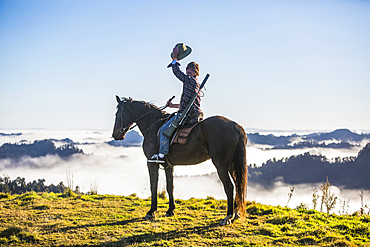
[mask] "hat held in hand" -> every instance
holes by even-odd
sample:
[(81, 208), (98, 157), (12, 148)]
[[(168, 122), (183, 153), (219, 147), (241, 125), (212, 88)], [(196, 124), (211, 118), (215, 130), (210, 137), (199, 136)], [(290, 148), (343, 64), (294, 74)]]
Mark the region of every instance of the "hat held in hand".
[[(177, 47), (178, 47), (179, 51), (178, 50), (177, 60), (180, 60), (184, 58), (189, 55), (192, 51), (191, 47), (188, 46), (183, 43), (179, 43), (174, 46)], [(171, 58), (175, 58), (173, 56), (173, 52), (170, 54)]]

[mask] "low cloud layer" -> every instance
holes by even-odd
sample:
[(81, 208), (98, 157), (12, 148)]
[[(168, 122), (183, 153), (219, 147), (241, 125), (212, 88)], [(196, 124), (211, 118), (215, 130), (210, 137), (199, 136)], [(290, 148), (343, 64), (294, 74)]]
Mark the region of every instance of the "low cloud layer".
[[(110, 131), (90, 131), (86, 130), (76, 131), (58, 131), (29, 130), (22, 131), (22, 135), (0, 136), (0, 145), (4, 143), (16, 143), (23, 140), (30, 141), (46, 139), (59, 139), (69, 138), (77, 143), (93, 143), (76, 145), (86, 154), (76, 154), (67, 159), (63, 159), (56, 155), (52, 155), (36, 158), (25, 157), (17, 160), (6, 159), (0, 160), (0, 175), (6, 175), (14, 179), (18, 177), (24, 177), (27, 182), (43, 178), (46, 180), (45, 184), (57, 184), (62, 181), (67, 185), (67, 170), (73, 177), (74, 186), (79, 186), (82, 192), (88, 192), (92, 186), (96, 186), (100, 194), (129, 195), (135, 192), (139, 197), (146, 198), (150, 197), (149, 178), (146, 161), (141, 147), (116, 147), (108, 145), (107, 141), (112, 140)], [(216, 175), (206, 176), (201, 176), (214, 173), (217, 171), (210, 160), (199, 165), (175, 167), (175, 198), (186, 199), (191, 197), (202, 198), (212, 196), (218, 199), (226, 199), (225, 193), (221, 183)], [(322, 154), (329, 158), (355, 156), (361, 148), (344, 150), (335, 149), (269, 150), (264, 150), (258, 145), (248, 145), (247, 150), (247, 156), (248, 164), (260, 165), (270, 159), (274, 158), (279, 159), (309, 152), (313, 154)], [(282, 183), (276, 183), (274, 189), (267, 190), (259, 186), (248, 185), (248, 200), (260, 202), (266, 204), (286, 206), (290, 185)], [(304, 202), (312, 209), (312, 187), (319, 188), (320, 184), (302, 184), (295, 186), (294, 194), (288, 206), (295, 207)], [(334, 193), (343, 201), (350, 200), (350, 211), (352, 212), (360, 209), (360, 191), (354, 190), (343, 190), (333, 186)], [(165, 190), (165, 178), (164, 171), (160, 170), (159, 191)], [(365, 203), (370, 204), (370, 192), (365, 190), (364, 199)], [(334, 212), (339, 212), (339, 204)], [(15, 133), (20, 131), (9, 131)]]

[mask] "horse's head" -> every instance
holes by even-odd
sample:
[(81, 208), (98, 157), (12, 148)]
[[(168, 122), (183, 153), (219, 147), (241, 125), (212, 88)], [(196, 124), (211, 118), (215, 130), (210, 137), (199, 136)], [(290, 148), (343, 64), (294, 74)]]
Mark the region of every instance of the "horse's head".
[(133, 124), (133, 119), (128, 115), (130, 115), (127, 109), (127, 104), (133, 100), (130, 98), (125, 98), (121, 101), (120, 97), (116, 96), (117, 103), (118, 103), (115, 121), (112, 137), (116, 140), (123, 140), (125, 136), (125, 135)]

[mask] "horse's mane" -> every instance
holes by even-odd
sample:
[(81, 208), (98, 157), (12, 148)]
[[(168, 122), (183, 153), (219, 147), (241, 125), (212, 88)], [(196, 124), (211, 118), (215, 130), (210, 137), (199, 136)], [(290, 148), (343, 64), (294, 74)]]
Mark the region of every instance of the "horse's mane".
[(125, 98), (123, 99), (127, 102), (137, 103), (141, 105), (146, 108), (153, 109), (157, 110), (163, 114), (161, 115), (167, 114), (168, 114), (168, 113), (164, 111), (157, 106), (150, 102), (148, 102), (141, 100), (134, 100), (131, 98)]

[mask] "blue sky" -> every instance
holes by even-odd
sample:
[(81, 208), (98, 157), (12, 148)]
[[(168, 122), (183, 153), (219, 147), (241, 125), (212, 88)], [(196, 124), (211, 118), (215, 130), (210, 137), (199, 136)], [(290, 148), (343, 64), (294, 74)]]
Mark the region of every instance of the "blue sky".
[(107, 1), (83, 0), (78, 1), (18, 0), (0, 0), (0, 129), (27, 128), (70, 129), (112, 129), (116, 104), (114, 95), (149, 101), (161, 107), (174, 94), (179, 101), (182, 85), (165, 66), (171, 61), (169, 55), (175, 43), (184, 42), (193, 48), (193, 53), (182, 62), (182, 69), (189, 62), (194, 61), (200, 63), (200, 80), (208, 73), (212, 76), (207, 83), (205, 96), (202, 100), (202, 108), (206, 116), (223, 115), (239, 123), (245, 128), (280, 130), (302, 129), (309, 130), (333, 130), (339, 128), (348, 128), (352, 130), (370, 130), (370, 2), (357, 0), (287, 1), (122, 1), (115, 0)]

